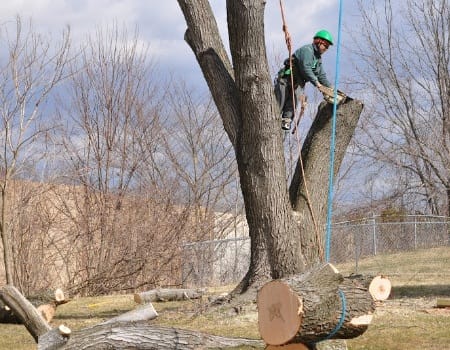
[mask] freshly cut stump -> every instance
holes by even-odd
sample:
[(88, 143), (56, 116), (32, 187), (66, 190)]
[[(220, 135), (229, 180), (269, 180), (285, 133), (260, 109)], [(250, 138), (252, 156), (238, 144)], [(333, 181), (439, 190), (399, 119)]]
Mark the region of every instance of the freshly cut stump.
[(303, 309), (302, 301), (291, 289), (288, 284), (278, 280), (274, 280), (264, 285), (258, 293), (258, 314), (259, 320), (258, 324), (260, 333), (267, 344), (278, 345), (286, 343), (286, 339), (292, 339), (299, 331), (301, 324)]
[(371, 282), (369, 286), (369, 292), (374, 300), (377, 301), (383, 301), (388, 299), (391, 292), (391, 283), (389, 279), (383, 276), (376, 276)]

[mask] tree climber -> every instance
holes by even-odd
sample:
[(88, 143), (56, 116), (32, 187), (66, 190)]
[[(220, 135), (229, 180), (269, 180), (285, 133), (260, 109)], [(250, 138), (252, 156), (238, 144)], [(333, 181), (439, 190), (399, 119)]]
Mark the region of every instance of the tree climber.
[(331, 84), (328, 79), (322, 65), (321, 55), (327, 50), (330, 45), (333, 45), (333, 38), (329, 31), (325, 30), (320, 30), (314, 35), (312, 44), (305, 45), (296, 50), (292, 56), (292, 72), (290, 67), (289, 58), (284, 61), (284, 67), (279, 71), (275, 80), (275, 95), (282, 111), (282, 130), (290, 130), (292, 121), (294, 117), (294, 110), (296, 106), (293, 104), (291, 81), (291, 74), (293, 72), (294, 94), (295, 105), (297, 103), (297, 95), (303, 96), (305, 84), (309, 82), (319, 89), (322, 93), (326, 93), (324, 87), (331, 88)]

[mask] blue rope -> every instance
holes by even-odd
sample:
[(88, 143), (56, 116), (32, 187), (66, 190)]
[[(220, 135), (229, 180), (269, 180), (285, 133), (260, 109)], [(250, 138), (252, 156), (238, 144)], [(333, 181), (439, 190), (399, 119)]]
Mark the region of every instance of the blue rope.
[(336, 124), (337, 102), (337, 96), (340, 68), (339, 70), (340, 62), (340, 51), (342, 12), (342, 0), (340, 0), (339, 3), (338, 36), (337, 44), (336, 71), (335, 77), (334, 92), (333, 114), (332, 119), (332, 128), (330, 146), (330, 160), (329, 179), (328, 200), (327, 217), (326, 236), (325, 259), (328, 263), (330, 259), (331, 231), (332, 212), (333, 192), (334, 162), (335, 144)]
[(328, 336), (323, 339), (324, 340), (328, 340), (332, 338), (341, 328), (344, 323), (345, 319), (346, 311), (346, 300), (345, 295), (342, 290), (339, 290), (339, 294), (341, 299), (341, 303), (342, 307), (340, 319), (338, 323), (334, 329), (330, 332)]

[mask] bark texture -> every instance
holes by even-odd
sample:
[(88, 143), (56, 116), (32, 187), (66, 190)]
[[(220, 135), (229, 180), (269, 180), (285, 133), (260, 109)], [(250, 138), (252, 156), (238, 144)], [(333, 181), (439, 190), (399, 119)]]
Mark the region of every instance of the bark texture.
[(152, 325), (147, 322), (135, 322), (133, 323), (114, 323), (102, 324), (89, 328), (74, 332), (67, 343), (57, 349), (72, 350), (77, 350), (81, 349), (88, 350), (125, 349), (156, 350), (170, 350), (177, 349), (181, 350), (216, 349), (220, 349), (239, 346), (261, 347), (263, 342), (255, 340), (227, 338), (223, 337), (210, 335), (194, 331), (164, 327), (160, 327)]
[(310, 270), (306, 273), (269, 282), (258, 293), (259, 327), (262, 338), (270, 345), (281, 345), (289, 343), (296, 343), (311, 344), (327, 339), (346, 339), (356, 337), (364, 333), (370, 323), (375, 306), (372, 298), (367, 289), (356, 281), (345, 278), (329, 263)]
[[(240, 292), (263, 281), (302, 272), (321, 259), (323, 228), (327, 198), (326, 194), (328, 175), (327, 167), (329, 156), (328, 147), (330, 136), (331, 105), (322, 105), (308, 136), (302, 155), (306, 170), (304, 180), (298, 166), (290, 190), (287, 185), (282, 132), (280, 125), (279, 110), (275, 98), (266, 54), (264, 32), (264, 12), (266, 0), (243, 0), (227, 1), (227, 14), (231, 61), (226, 53), (209, 2), (205, 0), (190, 1), (178, 0), (187, 24), (185, 38), (195, 55), (220, 113), (226, 131), (235, 150), (251, 242), (251, 260), (248, 272), (235, 291)], [(339, 107), (338, 126), (338, 140), (336, 144), (336, 173), (350, 140), (362, 109), (362, 102), (351, 101)], [(307, 201), (305, 194), (305, 182), (309, 187), (311, 202)], [(317, 220), (311, 219), (314, 212)]]
[(7, 285), (1, 289), (0, 297), (3, 301), (12, 311), (25, 326), (37, 343), (38, 337), (46, 333), (52, 329), (32, 304), (13, 286)]

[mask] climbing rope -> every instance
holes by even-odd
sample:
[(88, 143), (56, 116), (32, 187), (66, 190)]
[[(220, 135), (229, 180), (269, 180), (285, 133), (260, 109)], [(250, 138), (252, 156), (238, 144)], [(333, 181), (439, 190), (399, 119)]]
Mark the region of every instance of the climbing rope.
[(330, 144), (330, 155), (329, 178), (328, 198), (327, 213), (326, 238), (325, 249), (325, 259), (328, 263), (330, 259), (331, 239), (332, 232), (331, 228), (332, 214), (333, 192), (334, 191), (333, 186), (334, 169), (335, 155), (336, 124), (337, 102), (337, 97), (339, 78), (340, 68), (340, 47), (342, 19), (342, 0), (340, 0), (339, 3), (338, 34), (337, 45), (337, 50), (335, 75), (334, 94), (333, 110), (332, 121), (332, 128)]
[[(296, 122), (295, 121), (294, 130), (296, 136), (298, 152), (299, 153), (298, 158), (300, 162), (300, 166), (305, 188), (307, 203), (310, 210), (315, 230), (316, 238), (319, 243), (321, 242), (321, 238), (317, 222), (312, 205), (305, 175), (303, 160), (301, 154), (301, 144), (297, 126), (303, 113), (305, 109), (306, 100), (302, 96), (301, 105), (301, 111)], [(294, 108), (294, 117), (296, 114), (296, 100), (294, 88), (294, 80), (292, 62), (292, 42), (290, 34), (288, 30), (287, 22), (285, 16), (284, 8), (282, 0), (279, 0), (283, 27), (282, 28), (285, 36), (286, 45), (288, 50), (289, 58), (289, 64), (291, 84), (291, 91), (292, 105)], [(323, 258), (323, 249), (321, 244), (319, 244), (319, 255), (322, 260)]]

